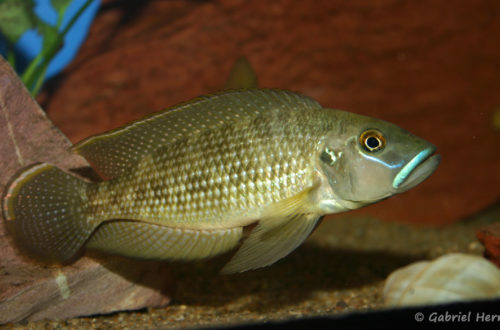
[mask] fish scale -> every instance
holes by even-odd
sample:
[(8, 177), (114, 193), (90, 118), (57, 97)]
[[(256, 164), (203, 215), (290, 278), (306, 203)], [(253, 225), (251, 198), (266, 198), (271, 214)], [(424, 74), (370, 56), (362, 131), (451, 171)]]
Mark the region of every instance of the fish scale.
[[(319, 142), (326, 132), (316, 130), (316, 135), (303, 136), (303, 127), (296, 127), (300, 117), (308, 115), (302, 111), (294, 113), (292, 108), (284, 117), (281, 113), (254, 120), (242, 120), (236, 125), (224, 126), (219, 129), (190, 137), (156, 150), (138, 164), (136, 168), (120, 178), (108, 181), (96, 187), (92, 185), (88, 195), (90, 206), (89, 214), (98, 214), (100, 219), (118, 218), (138, 220), (175, 227), (196, 229), (227, 228), (247, 225), (259, 217), (263, 207), (296, 194), (312, 184), (313, 159), (310, 155), (318, 153)], [(312, 122), (311, 126), (318, 127), (318, 123)]]
[[(74, 150), (85, 157), (108, 180), (98, 183), (84, 181), (49, 164), (35, 164), (27, 168), (14, 179), (4, 194), (3, 210), (9, 231), (14, 235), (19, 246), (38, 258), (68, 262), (83, 247), (136, 258), (189, 260), (211, 257), (239, 247), (221, 272), (227, 273), (238, 272), (270, 265), (298, 247), (314, 229), (322, 215), (355, 209), (407, 190), (421, 182), (433, 172), (440, 160), (433, 145), (394, 125), (380, 120), (343, 111), (324, 108), (311, 98), (287, 91), (257, 89), (225, 92), (196, 99), (142, 119), (112, 131), (86, 139), (75, 146)], [(243, 228), (248, 225), (248, 235), (243, 238)]]

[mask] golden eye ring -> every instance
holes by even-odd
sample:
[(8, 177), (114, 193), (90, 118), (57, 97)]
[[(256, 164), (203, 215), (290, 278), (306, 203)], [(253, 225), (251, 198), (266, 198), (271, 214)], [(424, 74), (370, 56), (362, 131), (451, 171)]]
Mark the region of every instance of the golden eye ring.
[(386, 144), (386, 140), (384, 136), (380, 131), (373, 129), (368, 129), (361, 134), (359, 138), (359, 143), (366, 151), (371, 152), (375, 152), (383, 149)]

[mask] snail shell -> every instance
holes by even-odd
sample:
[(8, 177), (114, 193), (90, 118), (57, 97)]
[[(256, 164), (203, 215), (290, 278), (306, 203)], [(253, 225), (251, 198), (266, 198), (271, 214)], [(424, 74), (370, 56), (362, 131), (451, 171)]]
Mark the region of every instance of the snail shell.
[(390, 274), (386, 281), (383, 294), (386, 305), (395, 306), (442, 303), (456, 301), (492, 298), (500, 296), (500, 269), (487, 260), (479, 256), (455, 253), (445, 255), (432, 261), (417, 262), (397, 270)]

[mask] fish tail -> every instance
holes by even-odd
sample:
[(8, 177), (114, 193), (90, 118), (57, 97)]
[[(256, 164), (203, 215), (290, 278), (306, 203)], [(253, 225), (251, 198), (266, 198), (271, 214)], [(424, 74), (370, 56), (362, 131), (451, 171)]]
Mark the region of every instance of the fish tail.
[(3, 211), (9, 232), (13, 235), (18, 247), (40, 259), (59, 262), (67, 261), (76, 255), (99, 223), (87, 217), (87, 187), (93, 184), (86, 182), (51, 165), (43, 163), (34, 165), (24, 171), (10, 184), (3, 198)]

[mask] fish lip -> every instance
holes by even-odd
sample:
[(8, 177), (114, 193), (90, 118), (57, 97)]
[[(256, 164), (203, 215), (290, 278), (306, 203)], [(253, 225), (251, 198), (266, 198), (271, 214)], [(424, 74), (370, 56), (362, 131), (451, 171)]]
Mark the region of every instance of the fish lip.
[(424, 149), (415, 156), (400, 170), (394, 179), (392, 184), (393, 188), (398, 190), (398, 192), (405, 191), (415, 186), (423, 181), (433, 173), (437, 167), (440, 161), (440, 155), (433, 155), (436, 149), (433, 145), (431, 147)]

